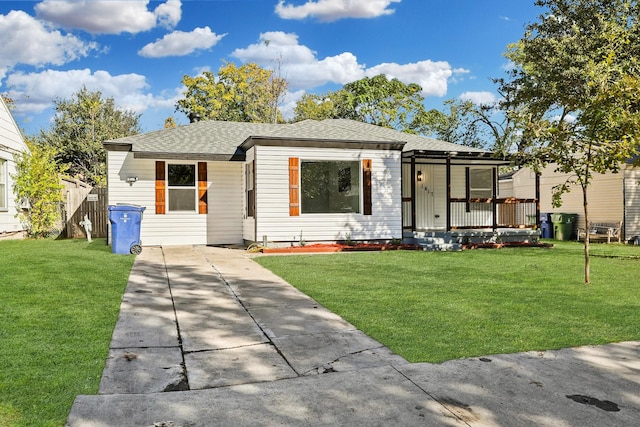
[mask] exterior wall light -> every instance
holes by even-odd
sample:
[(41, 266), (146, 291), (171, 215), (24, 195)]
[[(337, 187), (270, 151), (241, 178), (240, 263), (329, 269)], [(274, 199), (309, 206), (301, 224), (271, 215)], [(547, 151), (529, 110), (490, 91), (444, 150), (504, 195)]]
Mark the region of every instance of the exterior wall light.
[(133, 183), (137, 182), (138, 178), (137, 176), (133, 176), (131, 177), (126, 177), (125, 181), (126, 181), (131, 187)]
[(417, 175), (416, 177), (418, 182), (422, 182), (423, 180), (423, 175), (421, 170), (419, 170), (417, 171)]

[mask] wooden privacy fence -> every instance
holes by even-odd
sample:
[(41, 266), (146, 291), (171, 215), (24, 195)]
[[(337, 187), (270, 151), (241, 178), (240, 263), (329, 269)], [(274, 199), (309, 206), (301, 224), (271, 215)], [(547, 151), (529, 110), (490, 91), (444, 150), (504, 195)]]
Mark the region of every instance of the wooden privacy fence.
[(79, 224), (83, 220), (85, 215), (87, 215), (92, 224), (92, 237), (106, 237), (108, 230), (107, 193), (107, 188), (90, 187), (85, 185), (66, 186), (67, 195), (64, 212), (65, 234), (67, 238), (86, 238), (85, 229)]

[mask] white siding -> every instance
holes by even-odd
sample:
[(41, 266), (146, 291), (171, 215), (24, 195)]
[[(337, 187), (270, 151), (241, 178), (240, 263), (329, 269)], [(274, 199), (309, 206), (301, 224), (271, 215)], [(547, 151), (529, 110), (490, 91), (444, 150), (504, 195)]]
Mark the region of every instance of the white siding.
[[(258, 241), (264, 236), (270, 241), (298, 242), (301, 234), (304, 241), (332, 241), (345, 239), (348, 235), (355, 240), (392, 239), (402, 237), (401, 210), (401, 173), (400, 152), (392, 151), (307, 148), (274, 147), (256, 146), (256, 216)], [(289, 171), (288, 160), (291, 156), (306, 160), (360, 161), (364, 159), (372, 159), (372, 215), (366, 216), (361, 213), (329, 214), (301, 214), (297, 216), (289, 216)]]
[(26, 151), (27, 148), (21, 133), (8, 108), (0, 96), (0, 159), (6, 160), (6, 169), (4, 178), (7, 185), (6, 191), (7, 203), (7, 208), (0, 208), (0, 238), (11, 236), (19, 235), (24, 228), (16, 216), (17, 212), (15, 196), (13, 190), (13, 180), (11, 176), (16, 174), (16, 166), (13, 157), (15, 153)]
[[(237, 243), (242, 241), (241, 185), (240, 163), (224, 162), (208, 162), (208, 215), (182, 212), (168, 212), (162, 215), (155, 215), (155, 159), (134, 159), (133, 153), (112, 151), (108, 155), (108, 199), (110, 206), (119, 203), (140, 205), (146, 207), (141, 225), (141, 239), (144, 246)], [(130, 185), (124, 181), (129, 176), (138, 176), (138, 181)]]
[[(245, 165), (243, 164), (241, 185), (242, 197), (242, 207), (243, 229), (243, 239), (250, 242), (260, 240), (256, 238), (255, 231), (256, 223), (254, 217), (247, 217), (246, 181), (245, 170), (246, 165), (255, 160), (255, 148), (251, 148), (246, 152)], [(256, 165), (256, 170), (260, 169), (258, 165)]]
[(640, 168), (633, 168), (629, 166), (624, 172), (625, 176), (625, 238), (630, 239), (636, 236), (640, 236)]
[[(624, 200), (623, 181), (624, 173), (615, 173), (610, 172), (603, 174), (594, 174), (592, 182), (588, 190), (589, 215), (592, 222), (611, 222), (624, 220)], [(553, 186), (564, 184), (572, 175), (554, 172), (555, 166), (551, 164), (542, 171), (540, 179), (540, 208), (542, 213), (567, 213), (578, 214), (578, 227), (584, 227), (584, 213), (582, 189), (577, 185), (571, 185), (571, 191), (562, 196), (562, 206), (553, 208), (552, 203)], [(535, 174), (529, 168), (524, 168), (513, 175), (513, 196), (519, 198), (535, 198)], [(627, 194), (632, 188), (632, 182), (627, 182)], [(627, 202), (627, 206), (636, 206), (637, 198), (635, 202)], [(633, 220), (633, 213), (630, 219)]]
[(239, 162), (208, 162), (208, 179), (210, 183), (208, 194), (207, 244), (238, 244), (243, 242), (243, 164)]

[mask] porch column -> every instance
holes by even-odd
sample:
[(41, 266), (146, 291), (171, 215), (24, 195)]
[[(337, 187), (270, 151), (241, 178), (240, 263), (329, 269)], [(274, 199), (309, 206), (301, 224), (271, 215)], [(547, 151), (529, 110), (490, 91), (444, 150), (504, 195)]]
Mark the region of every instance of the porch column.
[(535, 178), (535, 190), (536, 212), (536, 226), (539, 231), (541, 226), (540, 221), (540, 173), (536, 171)]
[(492, 222), (493, 231), (496, 231), (498, 227), (497, 216), (497, 204), (498, 190), (497, 186), (498, 182), (498, 168), (494, 166), (492, 177), (492, 208), (493, 224)]
[(415, 155), (412, 155), (411, 160), (410, 172), (411, 178), (410, 176), (411, 188), (410, 186), (411, 192), (411, 228), (412, 232), (416, 232), (416, 202), (415, 204), (416, 198), (416, 164)]
[(451, 231), (451, 158), (449, 155), (446, 160), (446, 231)]

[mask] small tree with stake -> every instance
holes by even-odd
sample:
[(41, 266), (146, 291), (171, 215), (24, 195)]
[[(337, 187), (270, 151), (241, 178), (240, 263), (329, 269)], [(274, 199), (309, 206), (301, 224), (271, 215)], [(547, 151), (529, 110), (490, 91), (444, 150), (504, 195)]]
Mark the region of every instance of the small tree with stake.
[(16, 167), (16, 174), (12, 177), (14, 181), (14, 191), (18, 199), (28, 202), (29, 209), (20, 211), (17, 215), (24, 224), (30, 237), (39, 238), (48, 236), (52, 231), (60, 218), (60, 206), (63, 201), (62, 186), (60, 182), (60, 174), (64, 172), (65, 168), (58, 165), (55, 161), (56, 152), (53, 148), (35, 143), (27, 139), (28, 152), (23, 152), (15, 155)]
[[(537, 171), (546, 164), (556, 164), (556, 171), (570, 174), (570, 180), (554, 189), (554, 205), (561, 203), (561, 195), (568, 191), (571, 184), (578, 184), (582, 191), (585, 226), (590, 229), (588, 189), (595, 174), (619, 171), (622, 165), (636, 154), (640, 135), (640, 7), (637, 0), (537, 0), (536, 5), (545, 9), (538, 22), (528, 25), (523, 38), (509, 48), (506, 55), (515, 65), (508, 79), (501, 80), (501, 90), (511, 95), (507, 109), (514, 112), (526, 110), (529, 114), (522, 138), (533, 148), (521, 157)], [(584, 274), (585, 284), (590, 282), (589, 236), (587, 232), (584, 244), (585, 263)]]

